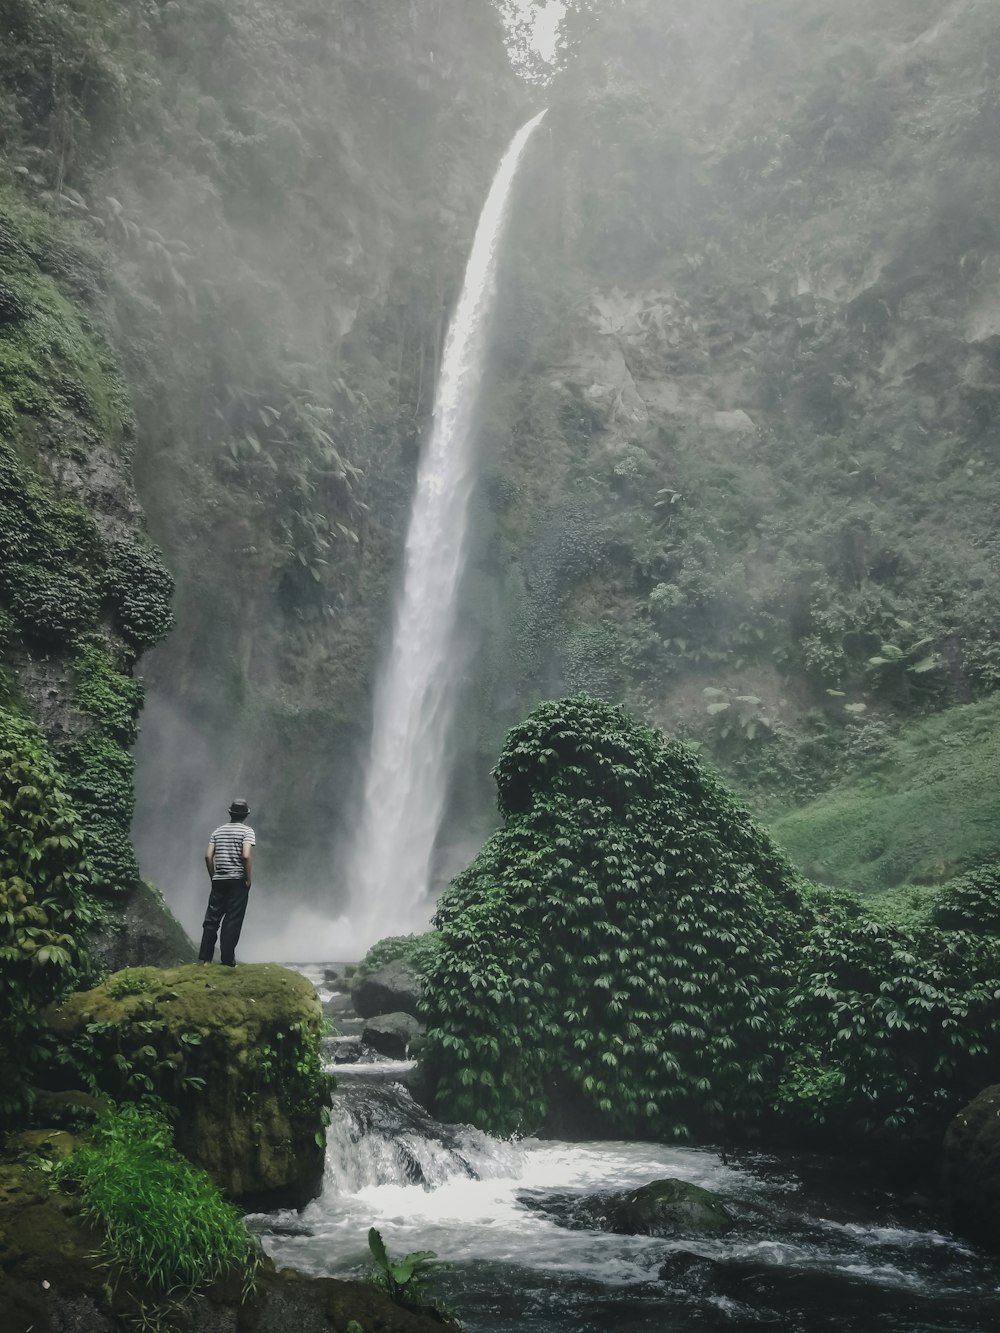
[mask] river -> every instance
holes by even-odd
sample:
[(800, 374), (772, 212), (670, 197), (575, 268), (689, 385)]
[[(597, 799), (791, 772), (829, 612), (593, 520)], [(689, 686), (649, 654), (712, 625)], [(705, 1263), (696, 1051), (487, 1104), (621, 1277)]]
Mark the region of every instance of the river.
[[(303, 1212), (281, 1212), (252, 1219), (273, 1259), (311, 1274), (344, 1277), (368, 1272), (367, 1228), (378, 1226), (392, 1257), (428, 1248), (450, 1264), (438, 1287), (469, 1333), (656, 1333), (661, 1331), (767, 1329), (809, 1333), (814, 1330), (989, 1333), (1000, 1328), (1000, 1263), (942, 1229), (928, 1200), (900, 1197), (873, 1173), (836, 1159), (628, 1142), (499, 1141), (468, 1127), (440, 1124), (415, 1103), (403, 1083), (413, 1064), (380, 1061), (337, 1066), (324, 1190)], [(721, 1196), (737, 1225), (722, 1237), (660, 1239), (575, 1229), (574, 1204), (584, 1195), (629, 1189), (667, 1175), (707, 1187)], [(322, 987), (323, 969), (304, 968), (328, 1003), (338, 997)]]

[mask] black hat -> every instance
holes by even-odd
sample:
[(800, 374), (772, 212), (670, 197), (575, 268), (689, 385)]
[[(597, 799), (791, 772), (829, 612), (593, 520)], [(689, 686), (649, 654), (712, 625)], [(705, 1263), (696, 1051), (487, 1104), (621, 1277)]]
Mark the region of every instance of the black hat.
[(249, 807), (247, 801), (241, 798), (237, 798), (230, 803), (229, 812), (230, 816), (234, 818), (242, 818), (249, 814)]

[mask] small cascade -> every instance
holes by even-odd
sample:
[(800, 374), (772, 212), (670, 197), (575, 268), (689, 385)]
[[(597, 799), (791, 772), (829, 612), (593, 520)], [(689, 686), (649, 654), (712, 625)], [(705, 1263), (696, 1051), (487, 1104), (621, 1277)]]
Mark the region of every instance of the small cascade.
[(406, 544), (403, 580), (396, 611), (391, 648), (377, 684), (370, 754), (366, 770), (363, 805), (343, 870), (351, 895), (351, 925), (358, 952), (383, 935), (425, 928), (431, 912), (428, 897), (432, 858), (442, 819), (448, 783), (450, 738), (460, 666), (455, 640), (456, 598), (465, 564), (469, 503), (474, 488), (476, 458), (474, 421), (494, 300), (498, 254), (518, 165), (544, 111), (517, 132), (497, 171), (479, 222), (460, 298), (448, 331), (435, 399), (433, 432), (422, 455)]
[(334, 1194), (353, 1195), (368, 1187), (417, 1185), (433, 1190), (453, 1179), (481, 1180), (516, 1175), (522, 1167), (523, 1151), (514, 1144), (499, 1141), (471, 1127), (446, 1125), (434, 1120), (398, 1082), (353, 1080), (350, 1076), (342, 1080), (332, 1107), (332, 1119), (327, 1134), (327, 1188)]

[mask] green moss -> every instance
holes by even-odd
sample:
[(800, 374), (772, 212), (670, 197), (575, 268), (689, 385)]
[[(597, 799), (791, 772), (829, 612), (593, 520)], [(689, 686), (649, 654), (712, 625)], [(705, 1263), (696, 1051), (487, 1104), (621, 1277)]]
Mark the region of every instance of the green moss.
[(286, 1189), (299, 1202), (310, 1196), (309, 1188), (322, 1166), (323, 1127), (326, 1123), (330, 1084), (319, 1057), (324, 1018), (313, 987), (299, 975), (273, 965), (243, 965), (234, 969), (189, 965), (171, 969), (135, 968), (114, 975), (91, 990), (73, 995), (49, 1017), (53, 1034), (72, 1054), (74, 1077), (118, 1099), (132, 1100), (153, 1094), (177, 1112), (177, 1145), (234, 1196)]
[[(49, 442), (90, 436), (96, 430), (104, 442), (120, 446), (126, 433), (122, 417), (120, 380), (106, 342), (88, 316), (85, 303), (96, 298), (102, 275), (95, 273), (94, 255), (55, 218), (28, 205), (0, 185), (0, 229), (6, 240), (0, 251), (0, 268), (7, 319), (0, 317), (0, 427), (11, 431), (22, 417), (47, 418)], [(50, 427), (56, 421), (71, 428), (64, 437)]]

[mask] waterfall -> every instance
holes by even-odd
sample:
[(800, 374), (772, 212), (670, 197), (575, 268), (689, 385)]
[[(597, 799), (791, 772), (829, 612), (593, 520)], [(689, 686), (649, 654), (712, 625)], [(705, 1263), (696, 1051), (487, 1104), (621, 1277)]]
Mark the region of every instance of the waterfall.
[(363, 948), (381, 936), (426, 928), (430, 914), (429, 883), (432, 857), (442, 818), (448, 779), (449, 744), (457, 687), (455, 637), (457, 592), (465, 561), (468, 513), (475, 472), (474, 416), (483, 370), (487, 328), (494, 301), (497, 258), (514, 179), (529, 138), (543, 117), (544, 111), (518, 131), (501, 162), (480, 217), (459, 300), (448, 331), (436, 394), (432, 433), (422, 455), (406, 544), (403, 580), (395, 614), (392, 643), (377, 684), (371, 745), (365, 777), (363, 804), (344, 866), (351, 897), (350, 921), (356, 947)]

